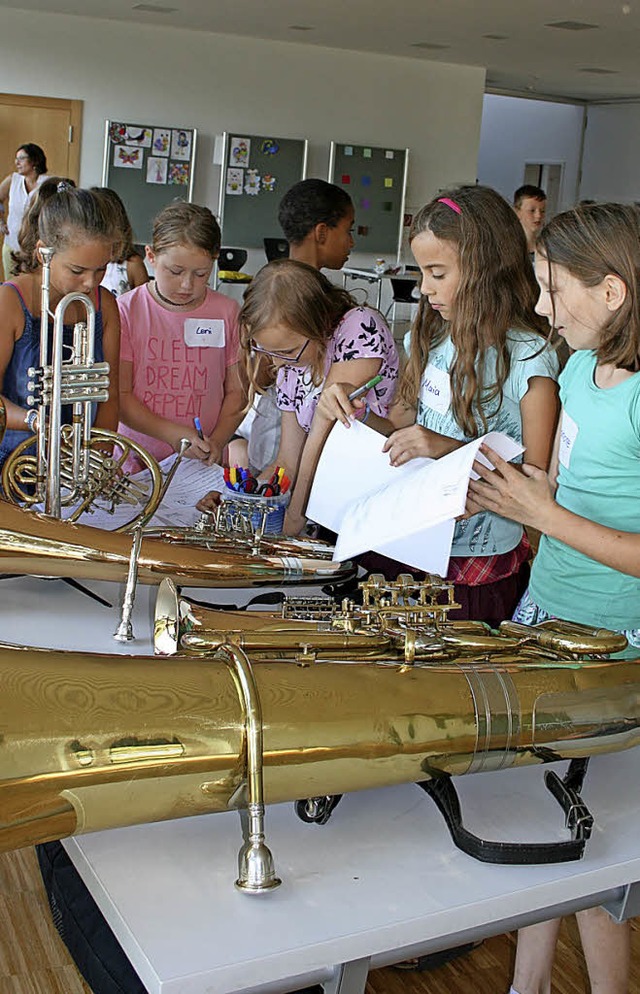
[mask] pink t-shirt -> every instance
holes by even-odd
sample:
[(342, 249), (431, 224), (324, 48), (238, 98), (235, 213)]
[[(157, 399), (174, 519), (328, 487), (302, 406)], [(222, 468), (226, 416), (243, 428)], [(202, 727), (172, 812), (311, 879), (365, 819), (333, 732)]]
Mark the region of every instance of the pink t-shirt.
[[(380, 312), (367, 306), (352, 308), (343, 316), (327, 345), (324, 373), (325, 380), (333, 363), (369, 358), (381, 359), (379, 371), (383, 379), (365, 395), (364, 399), (375, 414), (386, 417), (394, 395), (399, 366), (397, 350), (392, 334)], [(277, 378), (277, 405), (280, 410), (295, 412), (298, 423), (305, 431), (309, 431), (324, 382), (317, 386), (313, 384), (311, 369), (307, 366), (288, 365), (279, 367)]]
[[(208, 288), (203, 303), (192, 311), (169, 311), (154, 300), (147, 283), (121, 296), (117, 300), (121, 324), (121, 360), (133, 363), (133, 393), (149, 410), (176, 423), (192, 426), (194, 417), (199, 417), (206, 437), (212, 432), (218, 420), (224, 396), (224, 381), (227, 367), (236, 363), (239, 357), (238, 303)], [(173, 452), (169, 444), (136, 431), (121, 423), (117, 431), (138, 442), (160, 461)]]

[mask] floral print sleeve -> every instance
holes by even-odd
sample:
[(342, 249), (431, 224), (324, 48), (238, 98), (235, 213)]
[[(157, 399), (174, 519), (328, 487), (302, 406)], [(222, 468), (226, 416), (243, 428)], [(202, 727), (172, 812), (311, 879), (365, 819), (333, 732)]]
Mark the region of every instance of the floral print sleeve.
[[(385, 417), (392, 402), (398, 375), (398, 358), (396, 346), (388, 326), (379, 312), (368, 307), (357, 307), (347, 312), (337, 327), (328, 345), (324, 373), (326, 378), (333, 363), (346, 362), (364, 358), (380, 358), (381, 364), (379, 372), (383, 379), (365, 398), (374, 413)], [(277, 377), (277, 404), (280, 410), (295, 412), (298, 422), (305, 431), (309, 431), (322, 385), (313, 385), (310, 369), (304, 366), (294, 367), (280, 367)]]

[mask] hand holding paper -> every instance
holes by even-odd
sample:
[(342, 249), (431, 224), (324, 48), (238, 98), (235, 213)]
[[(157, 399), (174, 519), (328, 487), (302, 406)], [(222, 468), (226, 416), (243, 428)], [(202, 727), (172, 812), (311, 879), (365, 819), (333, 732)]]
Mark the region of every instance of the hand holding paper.
[(436, 460), (418, 458), (398, 467), (391, 467), (382, 449), (381, 435), (356, 422), (348, 431), (339, 423), (332, 429), (319, 462), (307, 510), (307, 516), (339, 533), (336, 559), (346, 559), (371, 550), (393, 557), (416, 568), (444, 575), (447, 569), (456, 517), (464, 513), (467, 490), (474, 462), (484, 441), (506, 459), (513, 459), (524, 448), (502, 433), (490, 433)]

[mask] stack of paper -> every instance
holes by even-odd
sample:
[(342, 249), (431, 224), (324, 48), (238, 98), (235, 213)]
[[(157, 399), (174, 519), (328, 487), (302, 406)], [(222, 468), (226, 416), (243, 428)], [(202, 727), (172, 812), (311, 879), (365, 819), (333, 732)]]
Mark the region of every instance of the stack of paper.
[(338, 533), (335, 555), (336, 560), (345, 560), (370, 550), (383, 554), (415, 568), (445, 576), (448, 568), (456, 517), (464, 513), (468, 485), (474, 460), (487, 461), (478, 451), (483, 441), (505, 459), (510, 460), (525, 450), (505, 434), (493, 432), (474, 440), (440, 459), (417, 458), (399, 467), (391, 467), (387, 453), (382, 451), (385, 440), (380, 434), (356, 421), (348, 429), (338, 421), (327, 439), (316, 472), (307, 508), (307, 517)]

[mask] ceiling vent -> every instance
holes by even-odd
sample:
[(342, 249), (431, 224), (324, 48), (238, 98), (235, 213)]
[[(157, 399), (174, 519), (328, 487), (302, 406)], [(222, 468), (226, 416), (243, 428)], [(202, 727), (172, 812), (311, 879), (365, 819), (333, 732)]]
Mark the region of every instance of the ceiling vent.
[(303, 32), (310, 31), (314, 30), (314, 26), (300, 25), (295, 24), (289, 26), (289, 30)]
[(617, 74), (619, 71), (604, 68), (596, 67), (583, 67), (579, 69), (580, 72), (585, 73), (597, 75), (610, 75)]
[(426, 42), (419, 42), (417, 43), (412, 43), (411, 46), (417, 48), (425, 50), (445, 50), (450, 48), (451, 46), (447, 44), (442, 44)]
[(495, 40), (497, 41), (508, 40), (508, 36), (501, 34), (486, 34), (481, 37), (490, 40)]

